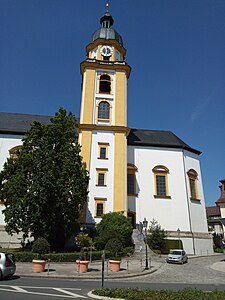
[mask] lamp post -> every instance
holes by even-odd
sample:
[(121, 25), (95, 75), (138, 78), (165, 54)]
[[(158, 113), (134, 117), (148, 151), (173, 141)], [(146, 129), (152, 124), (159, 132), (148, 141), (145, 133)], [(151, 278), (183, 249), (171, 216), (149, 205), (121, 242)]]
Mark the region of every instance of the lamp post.
[(148, 270), (149, 269), (148, 264), (148, 257), (147, 242), (147, 230), (148, 222), (145, 217), (143, 223), (143, 227), (145, 230), (145, 242), (146, 256), (146, 261), (145, 270)]
[(178, 228), (177, 230), (179, 243), (179, 249), (181, 249), (180, 240), (180, 229)]

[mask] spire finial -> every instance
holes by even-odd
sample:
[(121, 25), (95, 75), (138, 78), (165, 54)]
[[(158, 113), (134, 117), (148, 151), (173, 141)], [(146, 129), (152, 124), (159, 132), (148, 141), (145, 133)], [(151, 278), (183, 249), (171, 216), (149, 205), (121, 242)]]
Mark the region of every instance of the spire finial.
[(106, 2), (106, 13), (110, 12), (109, 11), (109, 2)]

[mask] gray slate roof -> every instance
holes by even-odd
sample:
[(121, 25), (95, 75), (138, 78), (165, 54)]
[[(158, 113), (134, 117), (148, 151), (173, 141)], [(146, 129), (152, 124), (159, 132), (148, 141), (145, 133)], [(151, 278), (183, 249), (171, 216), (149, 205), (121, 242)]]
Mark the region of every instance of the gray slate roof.
[(175, 148), (184, 149), (197, 154), (201, 154), (201, 152), (191, 147), (180, 139), (175, 134), (170, 131), (153, 130), (137, 129), (131, 129), (130, 133), (128, 137), (128, 145), (139, 146), (151, 146), (158, 147)]
[(0, 133), (16, 134), (20, 134), (24, 135), (30, 128), (33, 122), (36, 121), (45, 124), (49, 124), (51, 116), (37, 115), (24, 114), (0, 112)]
[[(149, 146), (156, 147), (173, 148), (184, 149), (197, 154), (201, 154), (201, 152), (191, 147), (184, 142), (173, 133), (169, 131), (154, 130), (136, 129), (131, 129), (128, 138), (128, 145), (135, 146)], [(50, 124), (50, 118), (53, 116), (35, 115), (26, 114), (10, 113), (0, 112), (0, 134), (20, 134), (24, 135), (31, 126), (34, 121), (36, 121), (45, 124)]]

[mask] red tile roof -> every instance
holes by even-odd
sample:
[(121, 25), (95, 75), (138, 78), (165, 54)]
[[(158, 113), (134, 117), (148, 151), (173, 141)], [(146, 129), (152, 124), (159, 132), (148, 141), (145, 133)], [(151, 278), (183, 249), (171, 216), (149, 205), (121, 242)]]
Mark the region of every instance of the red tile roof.
[(212, 206), (210, 207), (206, 207), (206, 211), (207, 217), (211, 217), (215, 216), (219, 217), (221, 216), (220, 212), (220, 208), (217, 206)]

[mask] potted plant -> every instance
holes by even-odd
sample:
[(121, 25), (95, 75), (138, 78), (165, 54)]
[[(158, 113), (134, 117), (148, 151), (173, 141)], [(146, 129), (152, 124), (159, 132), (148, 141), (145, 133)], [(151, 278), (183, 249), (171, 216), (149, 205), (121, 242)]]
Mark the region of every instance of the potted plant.
[(50, 250), (50, 245), (46, 239), (42, 237), (38, 237), (34, 242), (32, 248), (32, 252), (36, 253), (37, 254), (37, 258), (32, 260), (33, 270), (33, 272), (38, 272), (36, 273), (44, 272), (46, 263), (46, 261), (44, 258), (44, 254), (48, 253)]
[(120, 270), (121, 261), (121, 257), (119, 255), (123, 250), (123, 245), (121, 241), (117, 238), (113, 238), (109, 240), (108, 240), (107, 244), (106, 242), (105, 250), (110, 252), (109, 265), (110, 271), (115, 272), (119, 272)]
[(80, 248), (80, 257), (77, 261), (76, 259), (77, 269), (77, 271), (80, 273), (84, 273), (88, 271), (89, 260), (86, 259), (86, 252), (84, 252), (90, 250), (88, 249), (93, 249), (93, 243), (91, 237), (88, 236), (88, 234), (81, 233), (76, 236), (76, 242)]

